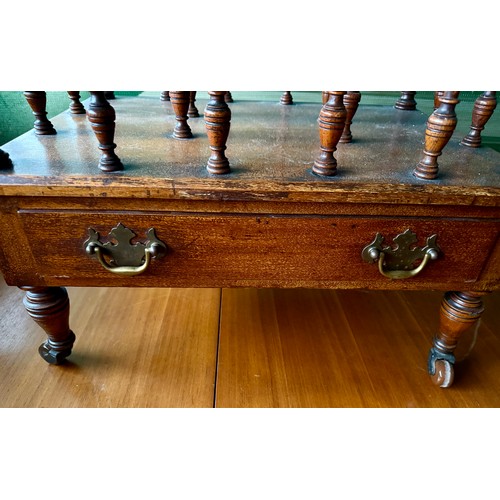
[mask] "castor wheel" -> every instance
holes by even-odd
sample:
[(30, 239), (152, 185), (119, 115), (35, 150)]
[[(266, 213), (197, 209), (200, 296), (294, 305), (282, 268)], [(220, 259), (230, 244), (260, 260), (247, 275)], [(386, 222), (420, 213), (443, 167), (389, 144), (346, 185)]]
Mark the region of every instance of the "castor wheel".
[(431, 374), (431, 379), (434, 384), (440, 386), (438, 387), (446, 388), (451, 386), (453, 382), (454, 378), (454, 368), (453, 364), (446, 360), (440, 359), (435, 361), (434, 374)]
[(432, 382), (442, 388), (446, 388), (452, 385), (454, 378), (454, 368), (455, 358), (453, 354), (449, 352), (443, 352), (434, 347), (430, 349), (428, 360), (428, 372), (431, 378)]

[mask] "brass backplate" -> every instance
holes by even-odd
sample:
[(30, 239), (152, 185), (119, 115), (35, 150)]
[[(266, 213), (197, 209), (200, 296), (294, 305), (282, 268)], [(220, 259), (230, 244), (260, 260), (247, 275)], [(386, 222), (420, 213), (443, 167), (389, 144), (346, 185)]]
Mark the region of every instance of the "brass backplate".
[(422, 247), (417, 246), (418, 240), (415, 233), (408, 229), (397, 235), (393, 240), (393, 245), (384, 245), (384, 237), (379, 233), (377, 233), (375, 239), (362, 250), (362, 258), (365, 262), (372, 263), (377, 261), (382, 252), (384, 255), (384, 267), (390, 270), (410, 270), (416, 267), (416, 263), (422, 260), (428, 252), (432, 252), (436, 255), (440, 253), (440, 249), (436, 242), (437, 238), (436, 234), (429, 236), (426, 240), (426, 245)]
[(130, 229), (120, 223), (109, 232), (108, 236), (101, 242), (101, 235), (94, 229), (89, 227), (89, 238), (85, 241), (84, 246), (88, 253), (93, 253), (96, 246), (100, 247), (103, 252), (108, 256), (110, 263), (115, 266), (139, 266), (144, 262), (146, 249), (150, 250), (153, 257), (157, 258), (166, 254), (167, 246), (156, 237), (154, 228), (150, 228), (146, 233), (147, 239), (146, 243), (138, 242), (132, 243), (132, 241), (137, 235)]

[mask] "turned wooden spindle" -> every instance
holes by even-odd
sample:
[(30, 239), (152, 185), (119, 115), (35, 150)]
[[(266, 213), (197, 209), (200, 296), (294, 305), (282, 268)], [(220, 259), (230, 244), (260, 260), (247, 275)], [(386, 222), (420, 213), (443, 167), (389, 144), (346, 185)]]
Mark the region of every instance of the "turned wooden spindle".
[(80, 97), (79, 91), (67, 91), (68, 94), (71, 100), (70, 104), (69, 109), (72, 114), (84, 114), (87, 112), (86, 111), (83, 105), (80, 100), (81, 96)]
[(421, 159), (414, 171), (414, 175), (421, 179), (430, 180), (438, 178), (438, 166), (437, 157), (441, 155), (444, 148), (454, 132), (457, 122), (455, 111), (456, 104), (460, 102), (458, 98), (460, 92), (456, 91), (446, 91), (440, 99), (440, 105), (430, 116), (427, 121), (427, 125), (425, 135), (425, 144), (423, 154)]
[(188, 113), (187, 113), (189, 118), (195, 118), (200, 116), (197, 108), (195, 104), (196, 98), (196, 91), (190, 91), (190, 97), (189, 104)]
[(440, 100), (444, 93), (444, 91), (435, 91), (434, 94), (434, 110), (438, 108), (441, 102)]
[(292, 105), (293, 103), (293, 97), (290, 91), (285, 91), (281, 96), (280, 100), (280, 104), (285, 105)]
[(0, 149), (0, 170), (9, 170), (13, 168), (13, 164), (11, 159), (8, 153)]
[(416, 91), (403, 91), (394, 106), (396, 109), (405, 110), (416, 110), (417, 104), (415, 99)]
[(107, 100), (112, 100), (116, 99), (114, 91), (104, 91), (104, 95)]
[(176, 122), (173, 133), (173, 137), (177, 139), (189, 139), (193, 137), (191, 129), (187, 122), (188, 122), (188, 113), (190, 101), (190, 91), (170, 91), (170, 98), (173, 110), (175, 114)]
[(467, 146), (475, 148), (480, 147), (481, 143), (481, 132), (485, 127), (486, 124), (491, 117), (497, 105), (496, 91), (485, 91), (475, 100), (472, 116), (472, 121), (469, 133), (462, 139), (461, 144)]
[(210, 146), (211, 154), (207, 164), (207, 170), (212, 174), (226, 174), (230, 172), (230, 167), (229, 162), (225, 155), (226, 144), (230, 129), (231, 111), (226, 102), (225, 97), (226, 91), (209, 91), (210, 100), (207, 103), (204, 113), (206, 129)]
[(485, 294), (483, 293), (469, 292), (446, 292), (441, 303), (439, 331), (434, 339), (432, 347), (429, 354), (428, 366), (428, 370), (434, 383), (442, 387), (448, 387), (452, 384), (454, 375), (454, 361), (455, 363), (454, 351), (462, 334), (477, 322), (483, 313), (484, 309), (481, 297)]
[(234, 102), (232, 96), (231, 92), (226, 90), (224, 98), (226, 103), (230, 103)]
[(47, 116), (46, 105), (47, 100), (45, 91), (25, 91), (24, 95), (36, 118), (34, 125), (35, 134), (40, 135), (53, 135), (57, 133)]
[(160, 95), (160, 100), (163, 101), (170, 101), (170, 96), (169, 91), (162, 91)]
[(43, 359), (49, 363), (54, 364), (61, 364), (70, 354), (76, 337), (69, 327), (69, 311), (70, 307), (68, 295), (66, 289), (61, 287), (19, 287), (26, 292), (23, 302), (28, 313), (45, 332), (48, 338), (39, 348), (39, 352)]
[(330, 97), (330, 93), (327, 91), (322, 91), (322, 103), (323, 105), (328, 101)]
[(339, 141), (344, 129), (347, 113), (343, 102), (343, 98), (346, 92), (340, 91), (329, 91), (329, 100), (323, 105), (318, 118), (320, 145), (320, 152), (313, 165), (312, 170), (315, 174), (326, 176), (334, 176), (337, 172), (337, 161), (334, 156)]
[(99, 144), (101, 155), (98, 166), (102, 171), (111, 172), (123, 170), (123, 164), (115, 152), (116, 144), (114, 143), (115, 123), (115, 110), (106, 99), (103, 91), (91, 91), (90, 101), (87, 113), (87, 117), (95, 134)]
[(348, 91), (344, 96), (343, 100), (346, 111), (346, 118), (343, 132), (339, 141), (341, 143), (351, 143), (353, 139), (352, 137), (351, 128), (350, 128), (355, 114), (358, 108), (361, 97), (361, 93), (358, 91)]

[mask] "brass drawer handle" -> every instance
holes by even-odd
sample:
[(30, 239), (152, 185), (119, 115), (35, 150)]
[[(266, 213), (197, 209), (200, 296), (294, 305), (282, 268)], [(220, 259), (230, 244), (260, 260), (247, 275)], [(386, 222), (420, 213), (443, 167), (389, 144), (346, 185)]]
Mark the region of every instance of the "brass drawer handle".
[[(417, 242), (416, 234), (412, 232), (408, 229), (394, 238), (395, 247), (381, 245), (385, 238), (378, 232), (373, 242), (365, 247), (362, 252), (362, 258), (365, 262), (372, 263), (378, 261), (378, 268), (380, 273), (384, 276), (391, 279), (405, 279), (417, 276), (427, 265), (430, 260), (436, 260), (439, 256), (440, 250), (436, 242), (437, 235), (433, 235), (427, 238), (426, 246), (422, 248), (415, 246)], [(417, 260), (421, 260), (420, 264), (414, 268), (413, 265)]]
[(148, 269), (152, 258), (159, 258), (165, 256), (167, 248), (165, 244), (156, 237), (154, 228), (150, 228), (147, 232), (148, 240), (146, 243), (136, 243), (132, 244), (131, 240), (137, 235), (120, 223), (111, 230), (105, 243), (101, 243), (99, 233), (92, 228), (89, 228), (89, 239), (85, 241), (84, 245), (86, 252), (90, 255), (96, 255), (99, 262), (103, 268), (112, 273), (124, 276), (135, 276), (142, 273)]
[(92, 250), (97, 256), (98, 260), (104, 269), (108, 270), (110, 272), (124, 276), (135, 276), (140, 274), (144, 272), (148, 267), (150, 263), (151, 259), (151, 252), (149, 249), (145, 249), (144, 261), (141, 265), (137, 266), (115, 266), (107, 263), (104, 257), (103, 252), (101, 247), (97, 246), (93, 246)]
[(380, 273), (384, 276), (391, 279), (403, 279), (410, 278), (416, 276), (424, 269), (427, 264), (429, 260), (433, 260), (437, 259), (438, 255), (436, 251), (431, 248), (425, 255), (422, 261), (418, 267), (414, 269), (410, 270), (394, 270), (386, 271), (383, 266), (385, 258), (384, 252), (381, 252), (378, 261), (378, 268)]

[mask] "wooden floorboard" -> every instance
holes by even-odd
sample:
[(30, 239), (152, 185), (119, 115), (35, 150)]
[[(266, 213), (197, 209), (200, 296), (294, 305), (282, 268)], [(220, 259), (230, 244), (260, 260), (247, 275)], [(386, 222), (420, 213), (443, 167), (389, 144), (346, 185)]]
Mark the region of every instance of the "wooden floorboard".
[(77, 337), (73, 351), (67, 364), (60, 366), (48, 365), (37, 353), (38, 346), (45, 338), (43, 331), (29, 318), (22, 304), (22, 291), (2, 285), (0, 299), (0, 407), (213, 407), (213, 401), (220, 302), (220, 289), (174, 289), (68, 288), (71, 302), (70, 324)]
[(23, 292), (0, 280), (0, 407), (212, 407), (215, 402), (218, 407), (500, 407), (500, 293), (485, 296), (486, 310), (477, 330), (467, 332), (458, 348), (455, 383), (449, 390), (433, 386), (426, 373), (426, 357), (437, 325), (441, 292), (384, 292), (313, 290), (238, 289), (174, 289), (70, 288), (71, 325), (77, 335), (74, 351), (65, 367), (49, 366), (38, 356), (37, 348), (46, 336), (26, 313), (22, 304)]
[(432, 337), (438, 326), (438, 312), (442, 294), (437, 292), (371, 292), (361, 291), (232, 289), (223, 291), (216, 403), (218, 407), (484, 407), (500, 407), (500, 352), (499, 295), (485, 297), (486, 311), (477, 331), (477, 340), (471, 352), (466, 356), (476, 335), (474, 331), (466, 332), (457, 353), (455, 385), (447, 389), (438, 388), (431, 383), (426, 372), (426, 360)]

